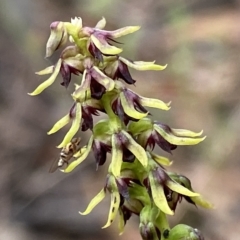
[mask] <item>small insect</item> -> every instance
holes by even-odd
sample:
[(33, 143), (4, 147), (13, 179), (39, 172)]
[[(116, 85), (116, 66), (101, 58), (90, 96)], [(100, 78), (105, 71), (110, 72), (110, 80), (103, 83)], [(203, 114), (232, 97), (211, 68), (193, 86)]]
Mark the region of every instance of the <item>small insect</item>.
[(65, 164), (69, 165), (68, 164), (70, 160), (71, 160), (74, 155), (75, 154), (80, 150), (80, 146), (81, 138), (79, 137), (77, 138), (73, 138), (70, 143), (69, 143), (63, 148), (62, 149), (60, 153), (60, 158), (55, 160), (52, 164), (49, 170), (50, 174), (51, 173), (55, 172), (58, 168), (60, 168)]

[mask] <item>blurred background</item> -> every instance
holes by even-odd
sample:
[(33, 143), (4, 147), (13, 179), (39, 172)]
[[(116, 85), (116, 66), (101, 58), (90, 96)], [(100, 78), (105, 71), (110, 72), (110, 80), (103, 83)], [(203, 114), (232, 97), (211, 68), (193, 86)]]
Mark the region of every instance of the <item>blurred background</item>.
[[(194, 189), (215, 204), (216, 209), (208, 211), (183, 202), (177, 210), (175, 216), (170, 218), (171, 224), (182, 223), (188, 224), (201, 230), (207, 239), (212, 240), (228, 239), (233, 240), (239, 239), (240, 233), (239, 225), (240, 219), (240, 185), (238, 181), (240, 170), (240, 98), (239, 94), (240, 82), (240, 0), (167, 0), (131, 0), (43, 0), (39, 1), (23, 0), (0, 0), (0, 130), (1, 134), (0, 169), (0, 240), (26, 240), (31, 239), (58, 240), (67, 239), (71, 240), (120, 239), (140, 239), (138, 232), (138, 219), (133, 217), (129, 222), (123, 235), (119, 237), (116, 223), (106, 230), (100, 229), (106, 222), (109, 205), (109, 199), (104, 200), (90, 215), (82, 216), (77, 212), (84, 210), (91, 199), (103, 186), (107, 169), (102, 167), (95, 173), (95, 164), (91, 154), (73, 173), (66, 175), (59, 172), (52, 174), (47, 173), (53, 160), (60, 152), (54, 147), (59, 143), (67, 128), (52, 136), (45, 134), (55, 122), (67, 113), (72, 104), (70, 92), (56, 83), (39, 96), (31, 97), (26, 94), (31, 91), (45, 79), (33, 73), (53, 64), (54, 60), (44, 59), (46, 42), (48, 38), (50, 23), (57, 20), (70, 21), (70, 17), (81, 16), (85, 25), (94, 26), (103, 15), (107, 20), (107, 29), (112, 30), (128, 25), (141, 25), (141, 30), (119, 40), (125, 43), (123, 55), (131, 59), (148, 61), (155, 60), (160, 64), (168, 64), (167, 70), (159, 72), (143, 72), (131, 71), (133, 78), (137, 80), (135, 90), (142, 95), (159, 98), (166, 102), (172, 101), (171, 111), (165, 112), (152, 110), (151, 112), (156, 119), (175, 128), (184, 128), (196, 131), (204, 130), (207, 139), (202, 143), (192, 147), (179, 147), (170, 157), (174, 162), (170, 169), (183, 174), (191, 179)], [(89, 132), (83, 135), (83, 145), (88, 141)]]

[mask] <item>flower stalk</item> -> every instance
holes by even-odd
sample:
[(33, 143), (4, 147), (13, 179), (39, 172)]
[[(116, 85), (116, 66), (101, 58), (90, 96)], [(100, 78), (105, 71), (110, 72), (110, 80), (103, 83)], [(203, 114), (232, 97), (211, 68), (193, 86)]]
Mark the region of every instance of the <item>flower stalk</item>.
[[(178, 146), (187, 145), (195, 145), (203, 141), (206, 137), (201, 137), (202, 132), (195, 132), (183, 129), (174, 129), (163, 123), (151, 120), (149, 116), (153, 107), (163, 111), (168, 111), (171, 103), (165, 103), (158, 99), (144, 97), (129, 89), (127, 85), (136, 84), (130, 73), (129, 68), (141, 71), (151, 70), (158, 71), (164, 70), (168, 65), (158, 65), (154, 61), (148, 62), (128, 60), (119, 55), (124, 49), (115, 46), (115, 39), (139, 30), (140, 26), (131, 26), (112, 31), (103, 30), (107, 21), (103, 18), (93, 27), (83, 26), (81, 18), (75, 18), (68, 22), (53, 22), (50, 26), (51, 33), (46, 46), (46, 57), (50, 57), (60, 47), (66, 46), (62, 52), (58, 61), (54, 65), (36, 73), (40, 75), (51, 74), (49, 78), (28, 95), (34, 96), (39, 94), (55, 83), (58, 75), (62, 76), (61, 85), (66, 88), (72, 83), (71, 74), (77, 75), (79, 79), (75, 83), (75, 89), (71, 96), (74, 103), (69, 112), (54, 125), (48, 134), (52, 134), (71, 123), (71, 127), (58, 147), (63, 149), (59, 159), (69, 154), (73, 157), (61, 171), (67, 173), (71, 172), (93, 152), (96, 162), (96, 169), (106, 163), (107, 154), (111, 155), (105, 184), (102, 189), (90, 202), (85, 211), (79, 213), (83, 215), (89, 214), (109, 193), (111, 200), (110, 207), (106, 223), (103, 228), (109, 227), (119, 214), (119, 231), (122, 235), (125, 226), (133, 214), (139, 216), (139, 231), (143, 240), (153, 240), (166, 239), (170, 240), (185, 239), (199, 240), (203, 238), (199, 231), (188, 226), (180, 224), (172, 228), (169, 225), (167, 215), (173, 215), (182, 199), (192, 204), (207, 208), (212, 208), (211, 204), (205, 200), (200, 194), (193, 191), (190, 180), (184, 176), (166, 170), (172, 164), (169, 159), (155, 153), (155, 147), (159, 147), (163, 152), (172, 153)], [(71, 140), (82, 131), (91, 130), (91, 137), (86, 145), (76, 149)], [(99, 115), (99, 112), (105, 113), (106, 119), (94, 123), (94, 116)]]

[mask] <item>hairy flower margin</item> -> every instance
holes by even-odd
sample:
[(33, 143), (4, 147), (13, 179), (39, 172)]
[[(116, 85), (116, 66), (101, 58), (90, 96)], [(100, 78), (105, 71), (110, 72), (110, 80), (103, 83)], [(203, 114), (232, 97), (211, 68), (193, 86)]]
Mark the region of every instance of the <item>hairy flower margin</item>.
[[(93, 151), (97, 169), (107, 161), (107, 153), (111, 154), (106, 181), (99, 193), (93, 198), (84, 212), (79, 212), (83, 215), (89, 214), (94, 208), (99, 203), (109, 194), (111, 198), (110, 208), (107, 221), (103, 228), (110, 226), (118, 214), (119, 216), (119, 230), (121, 235), (127, 222), (133, 214), (139, 216), (139, 229), (142, 239), (151, 240), (165, 239), (172, 240), (182, 239), (203, 240), (202, 234), (198, 230), (182, 224), (170, 228), (166, 216), (174, 214), (178, 204), (183, 199), (190, 203), (207, 208), (213, 208), (212, 204), (203, 199), (201, 195), (193, 191), (190, 180), (186, 177), (166, 170), (171, 164), (170, 160), (163, 156), (157, 155), (154, 151), (156, 145), (165, 152), (171, 153), (180, 145), (195, 145), (206, 139), (202, 136), (202, 131), (198, 133), (183, 129), (174, 129), (163, 123), (154, 121), (149, 118), (150, 112), (147, 108), (155, 108), (166, 111), (170, 109), (170, 104), (157, 99), (147, 98), (139, 95), (128, 88), (126, 84), (136, 84), (129, 71), (129, 67), (139, 71), (152, 70), (162, 70), (167, 67), (159, 65), (154, 62), (133, 61), (120, 56), (122, 49), (113, 45), (119, 43), (115, 39), (139, 30), (140, 26), (130, 26), (111, 31), (103, 30), (106, 24), (104, 17), (93, 27), (83, 27), (81, 18), (74, 17), (70, 22), (53, 22), (50, 26), (51, 33), (46, 46), (46, 57), (50, 57), (55, 51), (64, 46), (59, 59), (54, 65), (36, 73), (40, 75), (50, 74), (49, 78), (28, 95), (34, 96), (39, 94), (54, 83), (58, 75), (62, 76), (61, 85), (67, 88), (71, 82), (71, 74), (79, 76), (79, 80), (75, 84), (75, 89), (72, 94), (73, 104), (69, 111), (51, 128), (48, 134), (52, 134), (71, 123), (71, 127), (58, 147), (65, 149), (79, 131), (91, 130), (92, 134), (87, 144), (75, 153), (74, 158), (65, 169), (60, 170), (66, 173), (71, 172)], [(106, 113), (107, 119), (94, 123), (93, 116), (99, 115), (99, 112)]]

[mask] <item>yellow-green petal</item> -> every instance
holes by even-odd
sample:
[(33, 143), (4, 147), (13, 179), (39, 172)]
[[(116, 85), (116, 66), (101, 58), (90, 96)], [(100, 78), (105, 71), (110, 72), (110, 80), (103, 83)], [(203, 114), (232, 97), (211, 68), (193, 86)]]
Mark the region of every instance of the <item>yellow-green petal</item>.
[(171, 161), (167, 158), (163, 156), (161, 156), (151, 152), (151, 157), (152, 155), (153, 160), (162, 165), (166, 166), (170, 166), (172, 163), (172, 161)]
[(182, 137), (198, 137), (202, 135), (203, 131), (203, 130), (199, 132), (194, 132), (189, 130), (183, 129), (172, 129), (174, 128), (171, 129), (174, 134), (174, 135)]
[(206, 137), (198, 138), (182, 137), (174, 136), (173, 134), (165, 132), (162, 128), (155, 124), (154, 125), (154, 129), (166, 140), (170, 143), (176, 145), (194, 145), (199, 143), (203, 141)]
[(122, 235), (124, 231), (125, 222), (124, 219), (123, 213), (120, 207), (119, 212), (119, 222), (118, 223), (119, 235)]
[(143, 106), (149, 107), (156, 108), (163, 110), (169, 110), (170, 108), (170, 103), (165, 103), (162, 101), (158, 99), (155, 99), (142, 97), (141, 96), (140, 101)]
[(167, 66), (167, 64), (163, 66), (161, 65), (155, 64), (155, 61), (150, 62), (138, 61), (130, 61), (122, 57), (119, 57), (119, 60), (123, 62), (130, 67), (136, 70), (142, 71), (151, 70), (156, 70), (156, 71), (160, 70), (164, 70)]
[(170, 180), (166, 182), (166, 186), (175, 192), (179, 193), (186, 196), (193, 197), (198, 196), (201, 194), (193, 192), (181, 185), (176, 182), (175, 182), (171, 180)]
[(90, 213), (95, 207), (98, 204), (103, 200), (106, 194), (103, 188), (91, 201), (84, 212), (78, 212), (82, 215), (86, 215)]
[(114, 31), (111, 31), (110, 35), (112, 36), (110, 37), (116, 38), (132, 33), (140, 29), (140, 26), (129, 26), (125, 27), (118, 29)]
[(118, 54), (122, 52), (122, 49), (118, 48), (114, 46), (109, 45), (107, 42), (104, 44), (102, 44), (94, 35), (90, 35), (92, 36), (90, 37), (95, 46), (104, 54), (107, 54), (114, 55)]
[(93, 140), (94, 139), (92, 135), (91, 138), (89, 140), (87, 147), (83, 147), (79, 153), (80, 153), (80, 157), (75, 160), (69, 164), (65, 170), (63, 170), (64, 173), (68, 173), (72, 171), (73, 170), (86, 159), (90, 151), (91, 151)]
[(122, 163), (123, 153), (118, 143), (118, 140), (116, 135), (114, 133), (112, 136), (112, 153), (111, 166), (111, 170), (112, 174), (116, 177), (119, 177), (120, 175), (121, 167)]
[(148, 158), (146, 152), (143, 147), (136, 142), (132, 137), (130, 134), (125, 131), (122, 131), (123, 134), (127, 137), (128, 141), (128, 145), (126, 147), (129, 151), (133, 153), (134, 155), (138, 160), (144, 167), (147, 167), (148, 163)]
[(56, 122), (52, 128), (47, 132), (48, 135), (52, 134), (58, 131), (70, 122), (70, 117), (68, 113), (67, 115), (66, 115), (57, 122)]
[(35, 73), (35, 74), (40, 75), (45, 75), (53, 73), (54, 69), (54, 65), (53, 65), (51, 66), (50, 66), (40, 71), (36, 72)]
[(57, 63), (51, 76), (45, 81), (41, 84), (31, 93), (29, 93), (29, 95), (34, 96), (39, 94), (43, 91), (48, 87), (51, 85), (52, 85), (56, 78), (60, 70), (61, 65), (62, 61), (60, 58)]
[(105, 228), (109, 227), (112, 223), (115, 218), (118, 211), (119, 206), (120, 202), (120, 194), (117, 192), (113, 192), (111, 195), (111, 202), (109, 212), (107, 223), (102, 227), (102, 229)]
[(145, 117), (148, 115), (148, 111), (147, 113), (142, 113), (136, 110), (133, 105), (131, 101), (130, 103), (125, 96), (123, 92), (120, 93), (120, 98), (122, 106), (124, 111), (128, 116), (133, 118), (136, 119), (140, 119)]
[(166, 199), (166, 197), (164, 191), (163, 186), (155, 182), (153, 177), (151, 172), (149, 175), (149, 177), (150, 183), (153, 200), (157, 207), (162, 211), (167, 214), (171, 215), (175, 214), (174, 213), (170, 208)]
[(196, 204), (204, 208), (211, 209), (215, 208), (214, 207), (214, 205), (208, 201), (206, 200), (200, 195), (201, 196), (191, 197), (191, 200)]
[(99, 21), (98, 22), (95, 27), (97, 29), (104, 29), (106, 25), (106, 20), (103, 16), (102, 19)]
[(72, 125), (71, 127), (65, 136), (63, 140), (58, 146), (58, 148), (61, 148), (67, 145), (71, 140), (77, 132), (79, 130), (82, 117), (82, 111), (81, 104), (79, 103), (76, 104), (76, 109), (75, 116), (72, 121)]

